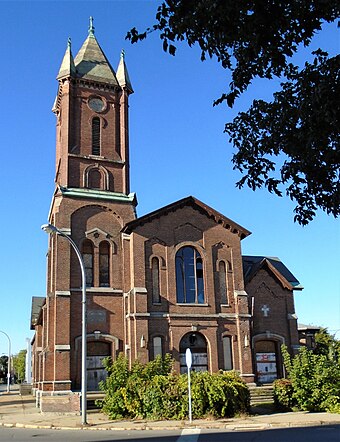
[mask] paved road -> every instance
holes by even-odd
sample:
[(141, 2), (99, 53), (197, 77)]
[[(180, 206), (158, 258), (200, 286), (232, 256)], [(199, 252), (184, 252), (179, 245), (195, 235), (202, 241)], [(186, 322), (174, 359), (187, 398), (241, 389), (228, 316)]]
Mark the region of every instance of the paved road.
[(0, 441), (10, 442), (8, 441), (25, 442), (33, 441), (40, 442), (100, 442), (104, 441), (121, 442), (127, 441), (144, 442), (258, 442), (340, 442), (340, 425), (325, 425), (317, 427), (301, 428), (277, 429), (253, 431), (231, 432), (213, 430), (209, 431), (194, 430), (190, 429), (175, 431), (97, 431), (72, 430), (70, 431), (64, 430), (45, 430), (10, 428), (0, 428)]

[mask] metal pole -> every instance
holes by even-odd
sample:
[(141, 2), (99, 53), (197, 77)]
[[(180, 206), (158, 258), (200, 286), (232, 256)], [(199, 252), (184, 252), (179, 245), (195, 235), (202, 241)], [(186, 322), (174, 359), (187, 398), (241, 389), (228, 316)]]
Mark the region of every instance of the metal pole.
[(86, 280), (85, 267), (83, 259), (81, 253), (76, 244), (72, 238), (61, 231), (56, 227), (50, 224), (42, 225), (42, 229), (48, 233), (55, 233), (65, 238), (69, 241), (75, 252), (79, 261), (81, 271), (82, 281), (82, 345), (81, 368), (81, 406), (82, 424), (85, 425), (87, 424), (87, 359), (86, 361), (87, 353), (87, 326), (86, 321), (87, 317), (86, 312)]
[(8, 339), (9, 346), (8, 353), (7, 373), (7, 393), (11, 392), (10, 391), (10, 387), (11, 369), (11, 341), (9, 335), (3, 331), (0, 330), (0, 333), (3, 333)]
[(188, 390), (189, 408), (189, 419), (190, 425), (192, 422), (192, 408), (191, 391), (191, 376), (190, 372), (191, 370), (189, 366), (188, 368)]

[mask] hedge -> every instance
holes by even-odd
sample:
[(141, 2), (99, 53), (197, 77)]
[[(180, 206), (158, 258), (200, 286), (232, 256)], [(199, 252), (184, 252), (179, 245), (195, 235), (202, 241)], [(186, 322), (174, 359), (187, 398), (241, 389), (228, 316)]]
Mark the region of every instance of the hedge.
[[(144, 365), (136, 361), (129, 370), (128, 359), (121, 353), (113, 363), (109, 357), (103, 362), (108, 372), (107, 380), (100, 383), (101, 390), (105, 392), (105, 398), (98, 402), (103, 412), (113, 419), (131, 418), (164, 419), (186, 419), (188, 415), (188, 388), (187, 375), (175, 373), (173, 369), (173, 361), (168, 354), (163, 359), (159, 356), (154, 360)], [(234, 372), (221, 372), (214, 374), (207, 372), (192, 372), (191, 379), (192, 403), (192, 412), (193, 418), (201, 418), (206, 416), (219, 417), (231, 417), (239, 413), (243, 413), (249, 410), (250, 399), (249, 390), (243, 380)]]

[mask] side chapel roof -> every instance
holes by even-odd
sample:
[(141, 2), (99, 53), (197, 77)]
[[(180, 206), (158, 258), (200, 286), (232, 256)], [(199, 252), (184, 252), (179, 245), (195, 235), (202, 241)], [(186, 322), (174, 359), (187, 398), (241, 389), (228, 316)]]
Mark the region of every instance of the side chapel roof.
[(197, 199), (192, 196), (184, 198), (136, 219), (126, 224), (122, 231), (125, 233), (132, 233), (134, 229), (147, 223), (151, 222), (155, 219), (165, 216), (169, 213), (180, 209), (186, 206), (189, 206), (203, 214), (217, 223), (222, 225), (225, 228), (238, 235), (242, 239), (251, 234), (251, 232), (246, 229)]
[(31, 316), (31, 324), (30, 329), (33, 330), (35, 326), (38, 322), (41, 311), (46, 299), (45, 297), (32, 297)]
[(259, 270), (263, 268), (267, 268), (272, 274), (281, 284), (285, 288), (292, 290), (302, 290), (303, 287), (294, 275), (290, 271), (282, 262), (279, 258), (275, 257), (253, 256), (242, 256), (243, 264), (243, 269), (244, 273), (245, 283), (247, 283), (256, 275)]

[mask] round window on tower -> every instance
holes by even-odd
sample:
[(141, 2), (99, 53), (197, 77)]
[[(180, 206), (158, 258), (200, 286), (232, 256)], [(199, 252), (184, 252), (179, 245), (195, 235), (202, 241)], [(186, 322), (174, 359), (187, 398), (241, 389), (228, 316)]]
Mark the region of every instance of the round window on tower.
[(88, 104), (90, 108), (90, 109), (96, 112), (101, 112), (104, 110), (105, 106), (105, 104), (103, 100), (99, 97), (92, 97), (88, 100)]

